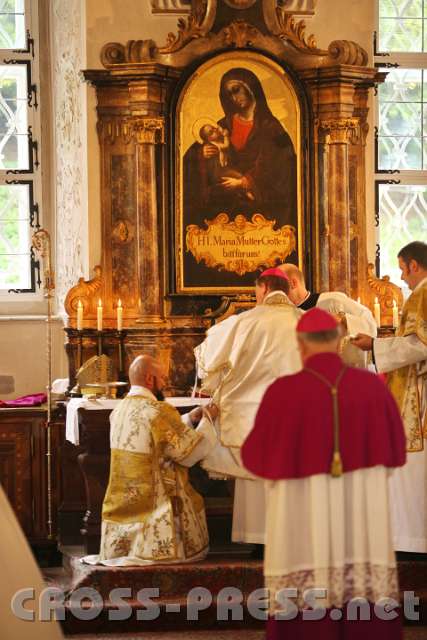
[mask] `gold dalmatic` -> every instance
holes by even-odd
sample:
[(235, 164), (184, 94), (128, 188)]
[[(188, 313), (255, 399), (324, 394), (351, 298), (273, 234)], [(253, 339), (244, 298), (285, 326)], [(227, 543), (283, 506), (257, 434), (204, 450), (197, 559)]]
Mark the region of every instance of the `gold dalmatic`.
[(209, 545), (203, 499), (192, 487), (189, 481), (187, 468), (178, 463), (191, 453), (201, 438), (194, 430), (184, 425), (177, 411), (166, 403), (135, 395), (126, 397), (112, 415), (111, 458), (110, 479), (103, 505), (100, 559), (105, 560), (127, 556), (147, 561), (171, 561), (190, 558), (199, 554)]
[[(407, 443), (407, 451), (412, 452), (422, 451), (424, 447), (424, 440), (427, 436), (427, 411), (423, 421), (420, 393), (420, 387), (427, 384), (427, 371), (422, 372), (417, 364), (412, 364), (395, 370), (387, 374), (387, 384), (399, 407), (405, 428)], [(396, 336), (405, 336), (416, 335), (423, 344), (427, 345), (427, 283), (426, 283), (411, 294), (404, 306), (400, 325), (396, 332)], [(424, 375), (424, 380), (419, 379)]]

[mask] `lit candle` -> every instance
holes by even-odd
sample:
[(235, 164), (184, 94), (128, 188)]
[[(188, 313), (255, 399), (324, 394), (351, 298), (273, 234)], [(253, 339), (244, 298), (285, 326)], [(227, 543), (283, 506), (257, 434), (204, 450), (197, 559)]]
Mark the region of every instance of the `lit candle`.
[(80, 331), (83, 329), (83, 306), (81, 300), (78, 301), (77, 310), (77, 330)]
[(396, 300), (393, 300), (393, 306), (392, 310), (393, 316), (393, 327), (396, 328), (398, 327), (399, 322), (398, 313), (398, 309), (397, 305)]
[(380, 305), (377, 297), (375, 298), (374, 309), (374, 316), (377, 326), (379, 327), (381, 326), (381, 322)]
[(361, 304), (361, 298), (359, 295), (357, 298), (357, 303), (360, 304)]
[(122, 331), (123, 327), (123, 309), (122, 304), (120, 299), (119, 298), (117, 309), (117, 329), (118, 331)]
[(100, 298), (98, 302), (97, 313), (97, 329), (98, 331), (102, 331), (103, 325), (103, 313), (102, 302)]

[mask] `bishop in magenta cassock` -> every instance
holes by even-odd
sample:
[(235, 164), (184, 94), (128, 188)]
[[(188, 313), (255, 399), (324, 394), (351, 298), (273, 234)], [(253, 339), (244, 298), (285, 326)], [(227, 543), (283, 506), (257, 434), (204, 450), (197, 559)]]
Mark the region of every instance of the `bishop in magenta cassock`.
[[(267, 636), (268, 640), (284, 639), (295, 640), (348, 640), (361, 637), (360, 633), (382, 640), (397, 640), (402, 637), (400, 617), (385, 621), (375, 615), (373, 605), (386, 598), (398, 599), (397, 571), (390, 528), (388, 476), (392, 469), (405, 463), (405, 440), (403, 426), (395, 401), (380, 378), (368, 371), (347, 367), (338, 355), (339, 337), (336, 319), (324, 311), (316, 308), (307, 312), (297, 324), (297, 336), (303, 364), (302, 372), (278, 378), (267, 390), (260, 405), (253, 428), (241, 450), (243, 465), (255, 475), (266, 480), (266, 542), (264, 572), (266, 586), (271, 594)], [(370, 621), (349, 621), (354, 598), (363, 598)], [(297, 593), (287, 592), (295, 607), (286, 606), (283, 589), (296, 589)], [(322, 589), (310, 605), (307, 598), (309, 589)], [(322, 619), (308, 620), (313, 607)]]

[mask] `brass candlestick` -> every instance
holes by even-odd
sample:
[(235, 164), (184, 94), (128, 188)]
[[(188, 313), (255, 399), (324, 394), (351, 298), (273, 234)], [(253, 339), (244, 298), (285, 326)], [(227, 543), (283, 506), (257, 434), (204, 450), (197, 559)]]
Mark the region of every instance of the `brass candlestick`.
[(51, 402), (52, 384), (52, 317), (53, 295), (55, 284), (54, 272), (51, 265), (51, 242), (49, 232), (43, 228), (33, 234), (32, 241), (32, 245), (39, 254), (43, 260), (44, 268), (43, 272), (44, 284), (44, 296), (47, 300), (46, 339), (47, 344), (46, 353), (48, 372), (47, 397), (47, 421), (46, 425), (47, 433), (47, 450), (46, 454), (47, 466), (47, 504), (48, 518), (47, 523), (49, 540), (53, 538), (52, 519), (52, 461), (51, 428), (52, 406)]
[(83, 339), (82, 330), (78, 330), (78, 335), (77, 356), (77, 371), (80, 369), (83, 363), (82, 361), (83, 359), (82, 353), (83, 351), (83, 345), (82, 343)]
[(102, 335), (102, 331), (98, 331), (97, 334), (97, 350), (98, 356), (101, 356), (103, 352), (103, 346)]

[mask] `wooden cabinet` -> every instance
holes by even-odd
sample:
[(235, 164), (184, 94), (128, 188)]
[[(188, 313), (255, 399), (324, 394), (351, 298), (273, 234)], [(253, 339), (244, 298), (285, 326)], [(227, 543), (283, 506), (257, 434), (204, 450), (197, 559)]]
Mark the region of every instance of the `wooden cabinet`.
[[(31, 543), (41, 542), (48, 539), (47, 466), (47, 437), (46, 422), (47, 412), (43, 409), (2, 409), (0, 411), (0, 481), (27, 537)], [(58, 453), (63, 435), (63, 424), (52, 425), (52, 497), (53, 533), (56, 534), (56, 518), (58, 499), (60, 488), (60, 476), (58, 466)]]

